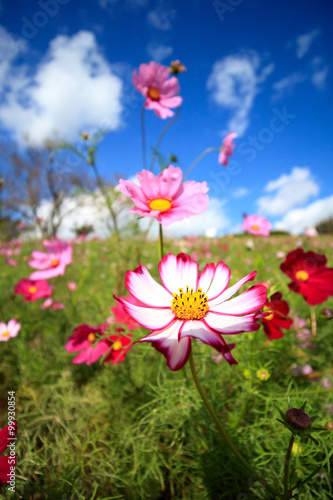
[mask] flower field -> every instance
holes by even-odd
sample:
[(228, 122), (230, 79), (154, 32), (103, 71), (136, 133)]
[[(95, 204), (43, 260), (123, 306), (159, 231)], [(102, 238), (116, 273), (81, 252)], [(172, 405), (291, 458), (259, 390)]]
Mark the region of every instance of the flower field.
[[(16, 445), (16, 490), (12, 494), (4, 483), (0, 490), (0, 498), (45, 499), (153, 499), (270, 499), (274, 495), (257, 480), (261, 476), (282, 495), (287, 449), (290, 444), (289, 484), (298, 498), (328, 500), (333, 496), (333, 478), (328, 459), (332, 444), (333, 415), (332, 322), (333, 298), (330, 291), (333, 243), (331, 236), (297, 237), (272, 235), (250, 237), (245, 235), (213, 238), (164, 239), (164, 254), (189, 256), (167, 258), (178, 272), (162, 274), (156, 241), (138, 238), (97, 240), (78, 239), (68, 243), (39, 241), (21, 244), (4, 244), (1, 255), (15, 260), (16, 266), (1, 259), (1, 368), (0, 377), (1, 429), (7, 425), (8, 392), (15, 395)], [(169, 278), (194, 267), (198, 261), (202, 287), (200, 307), (195, 306), (198, 292), (176, 292), (169, 313), (181, 330), (174, 342), (168, 319), (162, 319), (161, 305), (149, 306), (146, 301), (165, 300)], [(193, 362), (205, 394), (233, 444), (258, 475), (251, 474), (228, 447), (200, 398), (192, 377)], [(223, 303), (215, 306), (226, 322), (220, 331), (209, 315), (214, 314), (212, 287), (206, 298), (205, 285), (209, 271), (219, 298), (225, 288), (234, 292), (225, 297), (229, 310), (223, 311)], [(309, 429), (287, 417), (284, 421), (277, 407), (285, 414), (288, 408), (302, 408), (316, 423)], [(316, 272), (299, 263), (310, 255)], [(191, 310), (181, 303), (181, 293), (192, 303)], [(5, 442), (0, 434), (0, 450), (5, 456)], [(188, 333), (183, 325), (189, 322), (194, 325)], [(314, 255), (327, 256), (327, 268), (324, 262)], [(313, 473), (303, 485), (299, 483)]]

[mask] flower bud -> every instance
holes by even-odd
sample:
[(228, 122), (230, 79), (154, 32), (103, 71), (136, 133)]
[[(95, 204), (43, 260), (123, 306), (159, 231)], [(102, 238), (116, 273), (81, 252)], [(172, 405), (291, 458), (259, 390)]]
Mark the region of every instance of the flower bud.
[(296, 429), (303, 430), (305, 430), (311, 427), (311, 422), (310, 418), (303, 410), (294, 408), (291, 408), (287, 410), (286, 415), (287, 420), (290, 425)]
[(169, 72), (173, 75), (176, 75), (182, 72), (188, 71), (187, 70), (184, 64), (182, 64), (179, 60), (175, 60), (173, 61), (172, 61), (169, 68)]

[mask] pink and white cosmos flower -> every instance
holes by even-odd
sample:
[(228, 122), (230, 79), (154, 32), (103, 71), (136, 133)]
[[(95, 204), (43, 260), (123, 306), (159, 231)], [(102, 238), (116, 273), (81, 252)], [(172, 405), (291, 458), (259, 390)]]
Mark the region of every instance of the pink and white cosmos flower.
[(206, 193), (209, 189), (206, 182), (198, 183), (194, 181), (187, 181), (181, 184), (182, 178), (182, 169), (171, 165), (156, 177), (152, 172), (145, 170), (137, 174), (137, 176), (140, 186), (131, 181), (119, 180), (119, 190), (133, 201), (135, 207), (131, 208), (129, 212), (142, 216), (151, 217), (155, 217), (160, 224), (167, 226), (174, 222), (182, 220), (192, 215), (197, 215), (203, 213), (208, 206), (209, 198)]
[(31, 280), (45, 280), (60, 275), (64, 275), (66, 266), (72, 262), (72, 248), (69, 243), (58, 240), (50, 241), (44, 240), (43, 244), (47, 251), (47, 253), (38, 250), (32, 252), (30, 261), (27, 264), (38, 270), (32, 273), (29, 278)]
[(10, 319), (8, 323), (0, 322), (0, 341), (8, 341), (9, 339), (17, 336), (21, 328), (21, 324), (14, 319)]
[(182, 102), (182, 98), (177, 95), (179, 92), (179, 84), (176, 77), (170, 77), (169, 69), (168, 68), (153, 61), (148, 64), (140, 64), (138, 75), (135, 71), (133, 74), (133, 83), (136, 89), (145, 97), (145, 101), (144, 105), (146, 109), (150, 109), (154, 111), (157, 116), (163, 119), (174, 116), (174, 112), (169, 108), (175, 108), (180, 106)]
[(231, 271), (225, 263), (207, 264), (202, 272), (198, 275), (198, 264), (187, 255), (181, 253), (176, 256), (170, 253), (163, 257), (159, 265), (159, 273), (163, 286), (157, 283), (151, 276), (145, 267), (141, 265), (133, 271), (126, 271), (125, 284), (131, 295), (141, 302), (144, 306), (137, 306), (122, 299), (115, 297), (123, 306), (127, 313), (141, 325), (153, 331), (138, 342), (151, 342), (153, 347), (166, 357), (169, 368), (175, 371), (181, 369), (187, 361), (191, 350), (191, 339), (196, 338), (216, 349), (226, 360), (229, 364), (238, 364), (230, 352), (236, 344), (227, 344), (222, 336), (256, 330), (261, 326), (255, 320), (255, 313), (262, 307), (266, 300), (266, 287), (259, 285), (254, 286), (236, 297), (230, 299), (245, 283), (254, 279), (256, 275), (256, 270), (228, 288)]
[(225, 166), (228, 166), (228, 161), (229, 163), (228, 157), (233, 155), (233, 150), (235, 146), (233, 139), (237, 137), (237, 134), (234, 132), (230, 132), (223, 140), (218, 159), (218, 162)]
[(245, 215), (242, 226), (244, 230), (256, 235), (269, 236), (272, 225), (268, 220), (261, 216), (255, 215)]

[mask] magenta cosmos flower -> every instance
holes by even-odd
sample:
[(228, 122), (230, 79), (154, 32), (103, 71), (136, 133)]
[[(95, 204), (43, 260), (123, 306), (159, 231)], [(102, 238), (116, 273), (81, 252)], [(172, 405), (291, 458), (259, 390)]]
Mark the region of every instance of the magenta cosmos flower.
[(232, 156), (233, 154), (233, 150), (235, 146), (233, 139), (237, 137), (237, 134), (234, 132), (230, 132), (223, 140), (218, 159), (218, 162), (225, 166), (228, 166), (228, 157)]
[(235, 298), (230, 299), (241, 287), (245, 283), (255, 278), (256, 270), (228, 288), (231, 272), (228, 266), (222, 262), (216, 264), (207, 264), (202, 272), (198, 275), (198, 264), (187, 255), (182, 253), (177, 256), (170, 254), (163, 257), (159, 265), (159, 273), (163, 286), (157, 283), (151, 276), (145, 267), (141, 265), (133, 271), (126, 271), (125, 285), (131, 294), (145, 306), (136, 306), (123, 299), (118, 298), (129, 315), (143, 326), (153, 331), (139, 341), (142, 342), (151, 342), (154, 348), (165, 355), (170, 370), (180, 370), (188, 359), (191, 349), (191, 339), (196, 338), (211, 346), (224, 356), (229, 364), (237, 364), (230, 352), (236, 344), (227, 344), (221, 334), (236, 334), (241, 332), (257, 330), (260, 326), (255, 320), (255, 314), (266, 302), (266, 286), (256, 285)]
[(0, 322), (0, 341), (8, 341), (9, 339), (17, 336), (21, 328), (21, 324), (14, 319), (10, 319), (8, 323)]
[(255, 215), (245, 215), (244, 220), (242, 226), (244, 230), (249, 232), (252, 234), (256, 235), (269, 236), (272, 225), (268, 220), (261, 216)]
[(209, 197), (205, 194), (209, 189), (206, 182), (198, 183), (194, 181), (187, 181), (181, 184), (182, 176), (181, 168), (170, 165), (167, 169), (163, 170), (157, 177), (151, 172), (146, 170), (136, 174), (140, 185), (140, 187), (131, 181), (126, 181), (120, 178), (119, 190), (131, 199), (135, 206), (129, 212), (142, 216), (153, 217), (161, 224), (167, 226), (174, 222), (179, 221), (192, 215), (197, 215), (204, 212), (208, 205)]
[(108, 352), (110, 346), (106, 338), (98, 339), (104, 336), (104, 329), (108, 326), (104, 325), (100, 325), (97, 327), (91, 326), (86, 323), (75, 328), (68, 342), (65, 346), (65, 348), (69, 353), (81, 351), (71, 362), (75, 364), (80, 364), (84, 363), (88, 365), (94, 363)]
[(32, 267), (38, 270), (32, 273), (29, 278), (33, 280), (40, 280), (52, 278), (59, 275), (64, 275), (66, 266), (72, 262), (72, 248), (69, 243), (60, 240), (50, 241), (44, 240), (43, 244), (47, 251), (47, 253), (40, 251), (32, 251), (31, 258), (28, 264)]
[(52, 290), (49, 285), (49, 283), (45, 280), (39, 280), (21, 279), (18, 284), (15, 285), (14, 290), (16, 294), (20, 294), (25, 296), (24, 301), (26, 302), (35, 301), (39, 299), (48, 297), (52, 294)]
[(180, 106), (182, 102), (182, 98), (175, 94), (179, 94), (179, 84), (176, 77), (170, 77), (169, 69), (168, 68), (153, 61), (148, 64), (141, 64), (139, 68), (138, 75), (135, 71), (133, 74), (133, 83), (135, 87), (146, 99), (144, 104), (145, 108), (153, 110), (157, 116), (163, 119), (174, 116), (174, 112), (169, 108), (175, 108)]

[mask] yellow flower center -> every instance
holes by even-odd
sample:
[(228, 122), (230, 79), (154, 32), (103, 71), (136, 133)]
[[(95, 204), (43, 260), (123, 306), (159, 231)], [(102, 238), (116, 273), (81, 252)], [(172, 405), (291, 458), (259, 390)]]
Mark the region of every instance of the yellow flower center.
[(51, 266), (53, 267), (57, 267), (59, 264), (59, 260), (57, 259), (52, 259), (51, 262)]
[(2, 333), (2, 337), (6, 337), (10, 336), (10, 332), (8, 331), (6, 331)]
[(112, 347), (112, 348), (114, 351), (118, 351), (122, 346), (122, 343), (118, 340), (116, 341), (115, 341)]
[(166, 197), (168, 198), (162, 199), (162, 198), (147, 200), (147, 202), (149, 206), (152, 210), (157, 210), (161, 212), (164, 212), (168, 210), (172, 206), (172, 202), (171, 198)]
[(295, 275), (298, 280), (305, 282), (309, 278), (309, 274), (305, 271), (303, 270), (299, 270), (301, 271), (297, 271)]
[(37, 292), (37, 288), (34, 286), (30, 286), (28, 290), (29, 293), (32, 294), (33, 294)]
[(149, 97), (153, 100), (158, 101), (160, 97), (160, 92), (155, 88), (149, 88), (148, 93), (148, 97)]
[(95, 342), (96, 338), (96, 335), (92, 332), (91, 331), (88, 335), (87, 340), (88, 338), (88, 340), (91, 344)]
[(203, 318), (206, 314), (209, 308), (208, 303), (207, 304), (208, 299), (205, 293), (203, 293), (200, 287), (195, 293), (191, 287), (190, 291), (188, 287), (186, 287), (186, 292), (185, 293), (181, 287), (179, 290), (179, 294), (173, 294), (174, 298), (172, 301), (171, 309), (178, 319), (197, 320)]
[(253, 224), (252, 229), (256, 231), (259, 230), (259, 226), (258, 225), (254, 225)]
[(263, 318), (264, 320), (268, 320), (269, 321), (273, 319), (274, 315), (274, 314), (271, 310), (269, 306), (264, 306), (263, 309), (264, 312), (268, 311), (271, 313)]

